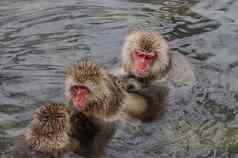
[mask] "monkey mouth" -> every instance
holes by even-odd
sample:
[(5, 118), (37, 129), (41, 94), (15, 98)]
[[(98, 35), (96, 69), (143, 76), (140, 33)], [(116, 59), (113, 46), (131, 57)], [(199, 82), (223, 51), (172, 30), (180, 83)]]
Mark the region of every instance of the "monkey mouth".
[(85, 97), (81, 96), (78, 96), (74, 98), (73, 101), (74, 106), (80, 111), (81, 111), (85, 108), (86, 102), (86, 101)]
[(133, 73), (135, 73), (135, 76), (140, 77), (147, 77), (149, 73), (148, 73), (146, 69), (143, 70), (139, 69), (141, 70), (137, 70)]
[(136, 76), (141, 77), (146, 77), (148, 74), (149, 69), (149, 65), (145, 63), (138, 63), (134, 65), (136, 66), (135, 67), (134, 72)]

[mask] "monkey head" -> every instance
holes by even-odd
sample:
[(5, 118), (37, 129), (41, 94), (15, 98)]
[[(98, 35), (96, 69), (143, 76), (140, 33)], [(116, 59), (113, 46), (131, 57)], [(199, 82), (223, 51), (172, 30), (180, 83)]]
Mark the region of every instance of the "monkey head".
[(33, 113), (32, 128), (33, 131), (41, 135), (48, 135), (52, 134), (55, 135), (63, 132), (67, 132), (69, 130), (70, 126), (70, 117), (69, 110), (64, 106), (66, 105), (55, 103), (45, 103), (47, 104), (43, 104), (37, 111)]
[(43, 104), (37, 111), (33, 113), (33, 119), (31, 124), (31, 128), (26, 132), (25, 137), (26, 144), (30, 145), (33, 150), (38, 151), (50, 153), (52, 153), (55, 151), (65, 150), (69, 143), (69, 138), (67, 133), (70, 129), (71, 128), (70, 123), (70, 115), (69, 111), (64, 105), (55, 103), (45, 103), (47, 104)]
[(153, 77), (157, 78), (158, 77), (162, 78), (165, 71), (167, 71), (170, 62), (168, 45), (165, 39), (157, 32), (152, 32), (136, 31), (128, 35), (125, 41), (122, 52), (122, 66), (124, 70), (125, 71), (130, 74), (140, 78)]
[[(65, 82), (65, 96), (67, 100), (71, 102), (76, 109), (85, 114), (89, 115), (100, 116), (104, 118), (106, 117), (113, 116), (120, 108), (119, 103), (116, 102), (120, 102), (116, 95), (117, 91), (115, 86), (112, 80), (106, 70), (101, 66), (97, 64), (93, 63), (89, 61), (82, 61), (77, 64), (73, 64), (66, 73)], [(115, 103), (115, 106), (112, 104)]]

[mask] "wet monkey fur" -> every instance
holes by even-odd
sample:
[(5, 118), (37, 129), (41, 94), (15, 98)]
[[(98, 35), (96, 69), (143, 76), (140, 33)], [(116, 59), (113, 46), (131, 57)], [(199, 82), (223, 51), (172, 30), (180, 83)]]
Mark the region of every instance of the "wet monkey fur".
[[(131, 95), (126, 101), (126, 110), (128, 114), (132, 116), (136, 116), (139, 120), (144, 121), (144, 115), (148, 116), (148, 118), (151, 113), (151, 118), (155, 118), (153, 112), (154, 108), (159, 111), (158, 114), (163, 110), (167, 99), (168, 91), (170, 88), (168, 83), (185, 84), (192, 84), (195, 80), (194, 75), (189, 62), (182, 55), (175, 53), (170, 53), (168, 44), (166, 40), (161, 36), (159, 32), (154, 32), (136, 31), (129, 34), (126, 38), (122, 49), (121, 58), (121, 66), (118, 70), (113, 72), (117, 76), (120, 78), (134, 80), (136, 84), (138, 83), (142, 85), (142, 89), (137, 89), (128, 91)], [(135, 85), (132, 81), (131, 84)], [(148, 99), (153, 98), (155, 99)]]
[(69, 133), (69, 135), (72, 139), (74, 152), (87, 157), (99, 157), (103, 154), (103, 150), (105, 146), (110, 140), (114, 134), (116, 128), (116, 124), (115, 120), (119, 120), (123, 106), (123, 102), (125, 95), (122, 88), (118, 84), (114, 77), (109, 74), (103, 67), (97, 64), (93, 63), (89, 61), (82, 61), (76, 64), (72, 64), (69, 68), (66, 73), (65, 80), (65, 96), (67, 100), (72, 111), (71, 118), (71, 130)]
[(170, 92), (169, 91), (166, 85), (160, 83), (156, 85), (147, 85), (144, 83), (142, 83), (137, 80), (133, 78), (121, 78), (121, 82), (125, 85), (123, 87), (127, 94), (124, 103), (125, 105), (123, 109), (124, 118), (127, 119), (132, 120), (130, 119), (138, 120), (142, 122), (147, 122), (145, 123), (151, 122), (158, 118), (166, 109), (168, 92)]
[(66, 107), (62, 104), (54, 103), (46, 103), (41, 106), (37, 111), (33, 113), (33, 118), (31, 123), (31, 127), (28, 130), (25, 135), (20, 137), (17, 141), (15, 146), (5, 153), (2, 158), (58, 158), (63, 157), (70, 147), (70, 139), (67, 133), (70, 129), (70, 114)]
[(162, 81), (171, 80), (177, 82), (184, 82), (185, 84), (189, 84), (195, 80), (193, 71), (192, 70), (191, 65), (185, 57), (177, 53), (170, 53), (168, 44), (166, 40), (161, 36), (159, 32), (153, 32), (137, 31), (131, 33), (127, 36), (122, 49), (121, 58), (121, 68), (117, 71), (117, 75), (128, 76), (134, 77), (141, 81), (146, 82), (149, 84), (155, 84)]

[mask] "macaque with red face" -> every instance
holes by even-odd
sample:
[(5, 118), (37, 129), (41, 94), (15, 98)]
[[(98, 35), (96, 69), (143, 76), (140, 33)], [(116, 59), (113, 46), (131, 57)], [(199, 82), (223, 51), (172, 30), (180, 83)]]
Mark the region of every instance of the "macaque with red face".
[(65, 96), (69, 103), (70, 108), (72, 109), (71, 120), (71, 130), (68, 135), (72, 138), (74, 152), (87, 157), (98, 157), (102, 155), (103, 149), (108, 142), (112, 137), (115, 131), (116, 124), (115, 121), (120, 117), (123, 106), (124, 94), (123, 89), (116, 83), (115, 78), (110, 75), (102, 66), (95, 64), (89, 61), (83, 61), (77, 64), (73, 64), (66, 73), (65, 82)]
[[(153, 32), (137, 31), (131, 33), (127, 36), (122, 50), (121, 57), (121, 66), (119, 70), (113, 73), (120, 78), (129, 79), (133, 79), (142, 84), (142, 89), (130, 89), (129, 93), (133, 96), (126, 100), (128, 114), (138, 111), (145, 114), (149, 116), (152, 109), (162, 109), (155, 106), (164, 107), (159, 103), (163, 103), (165, 98), (162, 98), (155, 100), (155, 104), (148, 104), (148, 102), (152, 100), (148, 98), (146, 93), (142, 94), (143, 90), (144, 91), (150, 94), (150, 98), (156, 98), (156, 96), (162, 96), (167, 97), (168, 90), (163, 90), (159, 91), (156, 87), (161, 88), (161, 85), (166, 86), (168, 85), (170, 92), (175, 86), (188, 85), (192, 85), (195, 81), (194, 73), (190, 64), (185, 57), (177, 53), (170, 53), (168, 43), (158, 32)], [(162, 91), (166, 91), (166, 95), (162, 95)], [(143, 109), (150, 109), (148, 113)], [(131, 88), (135, 83), (131, 82)], [(136, 95), (140, 92), (140, 96)]]
[(195, 80), (191, 65), (188, 61), (184, 56), (177, 53), (170, 53), (168, 44), (166, 40), (157, 32), (152, 32), (136, 31), (138, 32), (133, 32), (127, 36), (123, 47), (121, 56), (122, 58), (122, 65), (118, 74), (118, 75), (135, 77), (140, 80), (148, 81), (148, 84), (152, 84), (167, 80), (186, 85), (193, 84)]
[(67, 134), (70, 129), (70, 113), (66, 106), (62, 104), (54, 103), (48, 103), (44, 104), (37, 110), (33, 114), (33, 119), (31, 123), (31, 129), (30, 127), (24, 136), (20, 136), (16, 142), (16, 145), (7, 152), (3, 154), (3, 158), (58, 158), (62, 157), (67, 153), (69, 153), (70, 143), (70, 139)]

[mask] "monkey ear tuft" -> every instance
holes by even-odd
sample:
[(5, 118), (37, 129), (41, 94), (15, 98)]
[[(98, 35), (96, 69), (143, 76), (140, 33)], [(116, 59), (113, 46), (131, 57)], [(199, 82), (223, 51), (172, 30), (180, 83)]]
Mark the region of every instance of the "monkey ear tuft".
[(81, 58), (76, 61), (77, 65), (78, 64), (82, 62), (88, 62), (92, 61), (90, 62), (94, 61), (93, 57), (91, 56), (85, 56)]

